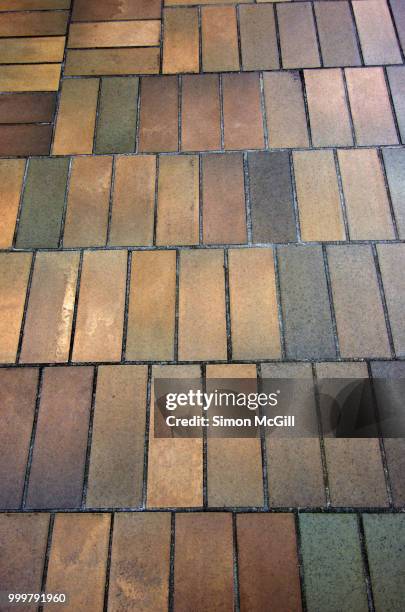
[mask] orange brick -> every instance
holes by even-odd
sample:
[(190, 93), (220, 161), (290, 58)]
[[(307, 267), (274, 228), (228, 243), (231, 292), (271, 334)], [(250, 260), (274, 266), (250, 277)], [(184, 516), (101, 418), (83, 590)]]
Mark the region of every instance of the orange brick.
[(68, 76), (87, 76), (110, 75), (156, 74), (159, 72), (159, 63), (160, 53), (158, 47), (146, 47), (132, 48), (129, 47), (125, 48), (92, 49), (76, 50), (72, 49), (67, 51), (65, 69), (64, 75)]
[(223, 260), (223, 250), (196, 250), (194, 251), (182, 251), (180, 258), (179, 328), (179, 360), (227, 359), (227, 352), (225, 310), (225, 294)]
[(69, 31), (68, 47), (71, 48), (136, 47), (140, 46), (142, 47), (159, 45), (160, 39), (160, 21), (156, 20), (146, 20), (144, 21), (125, 21), (109, 22), (75, 23), (71, 24)]
[(132, 257), (131, 276), (131, 284), (128, 317), (128, 329), (126, 349), (126, 358), (130, 360), (172, 360), (174, 355), (175, 308), (176, 290), (176, 251), (155, 251), (153, 252), (134, 252)]
[(2, 253), (0, 256), (0, 331), (1, 342), (0, 347), (0, 362), (14, 362), (16, 358), (24, 306), (31, 263), (32, 255), (27, 253)]
[(184, 76), (182, 80), (182, 149), (186, 151), (193, 151), (216, 150), (221, 149), (220, 117), (219, 90), (219, 80), (218, 75), (196, 75)]
[(12, 246), (13, 239), (18, 211), (25, 168), (25, 160), (0, 160), (0, 248), (8, 248)]
[(163, 58), (163, 73), (173, 74), (187, 72), (199, 72), (199, 42), (198, 19), (198, 12), (196, 8), (174, 8), (174, 9), (164, 9), (164, 19), (163, 23), (164, 31)]
[(239, 60), (236, 13), (234, 7), (203, 7), (201, 11), (202, 37), (202, 60), (204, 72), (229, 71), (239, 70)]
[(134, 157), (118, 157), (116, 163), (112, 215), (109, 245), (151, 245), (153, 240), (156, 161), (155, 156), (138, 156)]
[(173, 76), (164, 76), (162, 77), (147, 77), (142, 79), (141, 90), (140, 128), (139, 145), (139, 150), (145, 152), (174, 151), (178, 151), (178, 84), (177, 77)]
[(39, 252), (36, 257), (24, 331), (24, 335), (21, 354), (21, 362), (35, 363), (46, 362), (66, 362), (69, 357), (70, 341), (73, 317), (79, 261), (79, 253), (75, 252), (58, 253), (54, 252)]
[(127, 251), (97, 251), (84, 253), (76, 329), (73, 354), (74, 361), (117, 361), (121, 359), (127, 265)]
[(156, 245), (190, 245), (199, 243), (199, 160), (198, 156), (161, 156), (159, 164), (158, 199), (158, 210), (156, 236)]
[(387, 64), (402, 63), (401, 56), (395, 34), (389, 10), (387, 4), (379, 0), (369, 0), (366, 2), (356, 0), (352, 3), (365, 63), (374, 65), (377, 64)]
[(259, 77), (257, 73), (241, 73), (236, 75), (228, 74), (224, 75), (222, 80), (223, 86), (224, 130), (224, 141), (225, 149), (252, 149), (264, 147), (263, 121), (261, 107)]
[(289, 5), (284, 3), (277, 5), (277, 14), (279, 26), (282, 61), (283, 68), (315, 67), (320, 66), (319, 52), (318, 51), (315, 27), (311, 4), (310, 2), (300, 2)]
[[(56, 125), (53, 152), (54, 155), (62, 155), (92, 153), (96, 115), (96, 111), (99, 87), (99, 79), (93, 79), (79, 80), (76, 79), (63, 81), (62, 88), (60, 106)], [(82, 103), (85, 99), (86, 103)]]
[(65, 37), (54, 37), (26, 38), (11, 38), (0, 40), (0, 64), (21, 64), (57, 62), (62, 62), (64, 53), (65, 43)]

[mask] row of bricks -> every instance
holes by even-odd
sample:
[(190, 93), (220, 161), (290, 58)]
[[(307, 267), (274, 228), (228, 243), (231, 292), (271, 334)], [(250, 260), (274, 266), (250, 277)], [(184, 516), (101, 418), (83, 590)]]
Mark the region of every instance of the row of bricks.
[[(212, 154), (202, 156), (184, 155), (105, 157), (77, 157), (70, 159), (29, 159), (27, 172), (25, 160), (0, 160), (0, 248), (8, 249), (14, 246), (19, 249), (117, 246), (166, 246), (212, 244), (257, 244), (322, 241), (405, 239), (405, 149), (383, 149), (381, 160), (376, 149), (339, 150), (335, 158), (332, 150), (288, 152), (267, 152)], [(386, 190), (385, 175), (391, 191)]]
[(270, 248), (181, 250), (176, 259), (176, 250), (135, 251), (128, 254), (126, 250), (71, 252), (39, 252), (35, 257), (28, 253), (1, 253), (0, 257), (1, 363), (9, 363), (92, 362), (147, 361), (193, 361), (239, 359), (324, 359), (405, 356), (404, 302), (405, 294), (405, 244), (391, 244), (328, 246), (324, 252), (321, 246), (279, 246), (275, 252)]
[[(401, 508), (405, 505), (404, 439), (384, 437), (384, 463), (378, 438), (322, 438), (322, 448), (318, 437), (281, 438), (266, 431), (262, 457), (262, 441), (258, 438), (225, 438), (209, 437), (204, 447), (202, 438), (161, 438), (155, 428), (153, 388), (150, 415), (147, 411), (149, 392), (147, 366), (131, 365), (107, 366), (79, 366), (45, 367), (40, 374), (34, 368), (0, 369), (0, 395), (3, 418), (1, 430), (0, 472), (1, 478), (0, 507), (6, 509), (37, 509), (211, 507), (386, 507), (390, 505)], [(262, 378), (296, 380), (302, 394), (291, 392), (290, 410), (318, 430), (311, 363), (261, 364)], [(368, 378), (367, 364), (362, 362), (344, 363), (325, 362), (314, 366), (317, 381), (336, 382), (334, 389), (344, 390), (348, 379)], [(206, 378), (244, 378), (257, 379), (256, 365), (225, 364), (206, 366)], [(152, 366), (152, 377), (200, 380), (200, 365), (177, 366)], [(373, 376), (392, 380), (405, 379), (405, 364), (401, 362), (371, 362), (370, 370)], [(400, 413), (402, 398), (393, 392), (393, 404)], [(380, 410), (387, 399), (378, 395)], [(303, 383), (308, 401), (302, 402)], [(324, 412), (321, 395), (319, 409)]]
[[(405, 594), (404, 583), (398, 578), (404, 564), (405, 516), (398, 514), (330, 514), (300, 513), (297, 520), (292, 513), (260, 514), (201, 513), (118, 513), (114, 515), (94, 514), (16, 514), (0, 516), (0, 542), (3, 553), (0, 570), (3, 593), (40, 592), (42, 584), (48, 593), (66, 593), (67, 599), (64, 609), (74, 612), (140, 610), (147, 612), (158, 612), (170, 609), (186, 612), (193, 610), (234, 610), (234, 603), (243, 611), (253, 612), (270, 609), (280, 612), (293, 612), (341, 609), (342, 600), (348, 610), (367, 612), (370, 596), (377, 612), (402, 610)], [(59, 609), (59, 604), (49, 604), (46, 609)], [(15, 610), (5, 604), (3, 610)], [(46, 552), (49, 539), (49, 562)], [(48, 562), (45, 579), (43, 569)]]
[[(140, 82), (137, 77), (113, 77), (102, 79), (70, 79), (63, 81), (52, 151), (53, 155), (84, 154), (99, 153), (160, 152), (252, 149), (275, 148), (304, 148), (311, 147), (398, 144), (396, 121), (403, 140), (405, 127), (405, 107), (403, 103), (405, 88), (405, 66), (389, 67), (387, 71), (397, 119), (392, 112), (383, 68), (360, 68), (346, 69), (345, 74), (339, 69), (304, 70), (303, 83), (298, 72), (271, 72), (263, 74), (264, 99), (262, 104), (261, 73), (143, 77)], [(52, 127), (37, 125), (0, 126), (0, 134), (6, 141), (0, 148), (1, 155), (49, 154)], [(345, 81), (347, 81), (350, 110), (346, 102)], [(305, 85), (308, 113), (307, 119), (303, 84)]]

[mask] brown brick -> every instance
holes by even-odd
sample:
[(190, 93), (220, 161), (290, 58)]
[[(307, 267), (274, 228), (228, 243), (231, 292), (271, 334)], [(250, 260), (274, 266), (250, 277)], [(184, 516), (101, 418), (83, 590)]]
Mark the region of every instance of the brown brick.
[(233, 606), (233, 555), (232, 532), (232, 518), (230, 514), (216, 513), (180, 514), (176, 516), (176, 535), (175, 548), (176, 552), (175, 573), (174, 600), (175, 610), (205, 610), (214, 609), (220, 611), (231, 610)]
[(275, 72), (263, 74), (267, 122), (270, 146), (276, 148), (309, 147), (309, 142), (303, 94), (300, 76), (298, 72)]
[[(56, 125), (54, 142), (53, 147), (53, 154), (58, 155), (79, 154), (92, 153), (99, 86), (99, 79), (90, 79), (82, 80), (75, 79), (63, 81), (59, 110)], [(84, 99), (87, 104), (82, 104)]]
[(178, 82), (176, 76), (162, 76), (164, 77), (146, 78), (142, 78), (141, 93), (140, 132), (139, 149), (146, 152), (171, 151), (178, 151)]
[(204, 156), (202, 161), (203, 201), (203, 243), (245, 243), (247, 239), (243, 163), (242, 154), (233, 154)]
[(294, 168), (302, 241), (324, 241), (345, 240), (345, 234), (334, 157), (332, 151), (293, 151)]
[(350, 103), (357, 141), (357, 145), (397, 144), (398, 141), (382, 68), (354, 68), (345, 70)]
[(107, 3), (102, 3), (98, 0), (77, 0), (74, 4), (73, 17), (74, 21), (122, 20), (133, 19), (160, 19), (162, 0), (111, 0)]
[(101, 366), (98, 371), (95, 407), (92, 435), (88, 488), (86, 502), (87, 507), (132, 507), (141, 506), (142, 500), (146, 401), (147, 366)]
[[(151, 420), (149, 438), (147, 493), (147, 507), (200, 507), (203, 503), (203, 452), (202, 439), (170, 438), (155, 438), (154, 431), (154, 392), (152, 388), (151, 411)], [(184, 378), (196, 380), (200, 378), (200, 366), (153, 366), (153, 378), (170, 378), (177, 379)]]
[(352, 145), (353, 141), (350, 124), (349, 115), (346, 103), (342, 72), (338, 69), (307, 70), (304, 71), (313, 146), (337, 146)]
[(65, 70), (65, 75), (70, 76), (126, 75), (139, 74), (157, 74), (159, 71), (159, 47), (128, 48), (94, 49), (76, 50), (72, 49), (67, 51)]
[(164, 30), (163, 59), (163, 73), (173, 74), (187, 72), (199, 72), (199, 41), (198, 18), (198, 12), (196, 8), (175, 8), (173, 9), (165, 9), (163, 14), (164, 18), (163, 24)]
[(43, 377), (42, 389), (29, 483), (26, 507), (31, 508), (80, 508), (81, 502), (86, 454), (93, 379), (93, 368), (88, 367), (82, 368), (62, 367), (60, 368), (46, 368)]
[(25, 168), (25, 160), (0, 160), (0, 248), (8, 248), (12, 246), (13, 239), (18, 211), (24, 174)]
[(156, 245), (187, 245), (199, 243), (199, 160), (198, 156), (161, 156), (159, 164), (158, 199), (158, 210), (156, 236)]
[(57, 37), (53, 37), (27, 38), (16, 38), (0, 39), (0, 64), (22, 64), (56, 62), (62, 62), (64, 53), (65, 43), (65, 36)]
[(184, 76), (182, 80), (182, 148), (185, 151), (193, 151), (216, 150), (221, 149), (220, 118), (219, 91), (219, 80), (218, 75), (200, 74), (202, 75), (194, 75)]
[(254, 611), (272, 609), (281, 612), (301, 612), (301, 597), (294, 514), (237, 514), (237, 527), (240, 601), (241, 609)]
[(78, 308), (76, 329), (73, 354), (73, 361), (117, 361), (121, 359), (127, 265), (127, 251), (96, 251), (84, 253)]
[[(65, 593), (67, 598), (67, 607), (71, 610), (103, 610), (110, 525), (110, 514), (58, 514), (55, 519), (46, 585), (46, 592), (51, 593)], [(50, 610), (57, 610), (61, 608), (58, 603), (45, 606)]]
[(70, 181), (63, 241), (65, 247), (105, 246), (106, 242), (112, 168), (112, 157), (79, 157), (73, 159)]
[(314, 3), (315, 11), (324, 66), (355, 66), (361, 64), (355, 29), (351, 14), (349, 2), (333, 1), (327, 0)]
[[(261, 450), (260, 440), (258, 438), (244, 439), (237, 438), (229, 439), (210, 437), (208, 441), (207, 452), (207, 472), (208, 504), (212, 507), (226, 506), (230, 507), (263, 506), (263, 488)], [(250, 365), (227, 364), (228, 365), (209, 365), (206, 372), (207, 380), (207, 392), (212, 392), (217, 389), (226, 391), (227, 385), (221, 387), (221, 382), (216, 383), (213, 379), (250, 378), (256, 383), (256, 365)]]
[(319, 52), (318, 51), (314, 21), (310, 2), (301, 2), (296, 4), (283, 4), (277, 5), (277, 14), (279, 26), (282, 62), (283, 68), (315, 67), (320, 66)]
[(0, 404), (2, 408), (2, 426), (0, 430), (0, 478), (2, 485), (0, 492), (0, 507), (5, 509), (19, 508), (22, 500), (24, 482), (34, 416), (38, 379), (38, 371), (34, 369), (22, 369), (0, 369)]
[(21, 355), (21, 363), (60, 362), (66, 362), (69, 357), (70, 342), (74, 309), (79, 260), (79, 252), (39, 252), (36, 258), (26, 318)]
[(175, 308), (176, 290), (176, 251), (134, 252), (132, 258), (130, 295), (129, 299), (128, 326), (126, 349), (126, 358), (130, 360), (172, 360), (174, 355)]
[(2, 612), (12, 612), (17, 609), (23, 609), (32, 612), (38, 608), (35, 604), (25, 604), (24, 606), (8, 605), (8, 593), (40, 593), (47, 542), (49, 519), (49, 514), (1, 514), (0, 519), (0, 545), (2, 552), (0, 560), (0, 580), (2, 592), (0, 600)]
[(365, 245), (328, 246), (328, 256), (340, 349), (341, 356), (345, 358), (382, 357), (390, 357), (390, 352), (385, 321), (371, 248)]
[(202, 63), (204, 72), (235, 71), (239, 70), (239, 59), (238, 44), (237, 25), (235, 7), (203, 7), (201, 11), (202, 43)]
[(52, 125), (23, 125), (0, 125), (0, 155), (11, 156), (49, 155), (50, 151), (52, 134)]
[(401, 56), (397, 42), (389, 10), (387, 4), (378, 0), (369, 0), (366, 2), (355, 0), (353, 3), (353, 8), (363, 53), (364, 60), (366, 65), (402, 63)]
[(57, 91), (59, 87), (60, 73), (61, 71), (60, 64), (41, 64), (29, 65), (21, 64), (19, 65), (12, 65), (0, 66), (0, 90), (3, 92), (26, 92), (39, 90), (44, 91)]
[(156, 166), (156, 156), (137, 156), (135, 157), (119, 157), (116, 162), (113, 203), (109, 245), (151, 245), (153, 240), (154, 210)]
[(405, 316), (404, 306), (405, 290), (405, 278), (404, 274), (405, 266), (405, 244), (378, 244), (377, 248), (382, 277), (394, 344), (396, 355), (400, 357), (405, 357), (405, 328), (404, 324)]
[(33, 10), (45, 10), (50, 9), (54, 10), (59, 9), (69, 9), (71, 4), (71, 0), (0, 0), (0, 11)]
[(134, 609), (146, 612), (153, 612), (166, 609), (168, 604), (168, 592), (170, 557), (170, 513), (119, 513), (115, 516), (109, 589), (108, 607), (111, 612), (116, 612), (123, 609)]
[(232, 355), (234, 359), (246, 359), (277, 358), (281, 357), (278, 313), (273, 254), (271, 249), (229, 249), (229, 274), (232, 341)]
[(0, 14), (0, 37), (25, 36), (45, 36), (64, 35), (66, 32), (67, 23), (69, 11), (53, 11), (44, 13), (38, 12), (12, 12)]
[(252, 149), (264, 147), (263, 121), (261, 109), (259, 75), (255, 73), (241, 73), (236, 75), (228, 74), (222, 76), (223, 90), (224, 124), (224, 143), (225, 149)]
[(389, 204), (380, 162), (376, 149), (363, 150), (343, 150), (338, 152), (338, 156), (346, 205), (349, 228), (350, 238), (354, 240), (385, 239), (395, 238)]
[(240, 29), (243, 70), (267, 70), (279, 68), (279, 62), (276, 33), (273, 7), (269, 4), (264, 6), (256, 5), (247, 5), (239, 7), (240, 22)]
[(0, 123), (33, 123), (37, 122), (46, 123), (52, 121), (55, 108), (56, 98), (56, 94), (52, 93), (17, 93), (13, 94), (3, 94), (0, 98)]
[(15, 361), (19, 340), (20, 331), (31, 263), (32, 255), (27, 253), (0, 253), (0, 260), (0, 336), (2, 340), (0, 347), (0, 362), (6, 363)]
[(155, 46), (159, 45), (160, 39), (160, 21), (156, 20), (148, 20), (144, 21), (129, 21), (82, 23), (72, 23), (69, 30), (69, 37), (67, 47), (70, 48), (137, 47)]

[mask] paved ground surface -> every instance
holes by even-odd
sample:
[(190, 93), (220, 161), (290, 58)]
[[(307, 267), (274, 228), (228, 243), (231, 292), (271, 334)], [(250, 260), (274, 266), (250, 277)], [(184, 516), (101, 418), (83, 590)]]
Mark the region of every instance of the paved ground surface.
[(403, 439), (332, 440), (320, 434), (319, 439), (165, 440), (154, 438), (151, 406), (154, 376), (191, 377), (306, 378), (314, 388), (313, 415), (317, 414), (317, 389), (321, 378), (405, 377), (405, 9), (404, 0), (345, 0), (265, 2), (150, 0), (73, 0), (8, 0), (0, 0), (0, 227), (0, 593), (67, 593), (67, 610), (283, 611), (403, 611), (405, 598), (405, 443)]

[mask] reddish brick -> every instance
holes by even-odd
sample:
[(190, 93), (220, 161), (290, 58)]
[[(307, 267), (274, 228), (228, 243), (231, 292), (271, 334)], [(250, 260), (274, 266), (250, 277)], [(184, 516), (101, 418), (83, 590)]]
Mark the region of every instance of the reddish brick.
[(25, 168), (26, 163), (25, 160), (0, 160), (0, 248), (8, 248), (12, 246), (13, 239), (18, 211)]
[(199, 42), (198, 19), (198, 12), (196, 8), (175, 8), (173, 9), (165, 9), (163, 15), (164, 38), (163, 51), (163, 73), (172, 74), (187, 72), (199, 72)]
[(162, 77), (146, 77), (142, 79), (141, 90), (140, 131), (139, 150), (146, 152), (173, 151), (178, 151), (178, 82), (176, 76), (164, 76)]
[(301, 2), (293, 4), (281, 4), (277, 5), (277, 12), (280, 34), (280, 38), (282, 61), (283, 68), (315, 67), (320, 66), (320, 62), (316, 36), (315, 26), (310, 2)]
[(202, 75), (191, 75), (182, 77), (182, 149), (186, 151), (193, 151), (216, 150), (221, 149), (220, 119), (219, 88), (219, 80), (218, 75), (200, 74)]
[(201, 11), (202, 37), (202, 55), (203, 71), (206, 72), (228, 71), (239, 70), (239, 58), (236, 13), (234, 7), (203, 7)]
[(1, 253), (0, 256), (0, 331), (1, 342), (0, 349), (0, 362), (10, 363), (15, 362), (18, 346), (22, 319), (30, 270), (32, 255), (27, 253)]
[(252, 149), (264, 147), (263, 121), (261, 107), (260, 94), (259, 75), (255, 73), (225, 74), (222, 79), (223, 87), (224, 127), (224, 143), (225, 149)]
[(0, 96), (0, 123), (20, 123), (51, 122), (53, 118), (56, 101), (56, 94), (52, 93), (18, 93), (4, 94)]
[(19, 125), (0, 125), (0, 155), (9, 156), (49, 155), (50, 151), (52, 134), (52, 125), (29, 125), (21, 124)]

